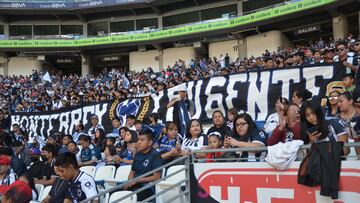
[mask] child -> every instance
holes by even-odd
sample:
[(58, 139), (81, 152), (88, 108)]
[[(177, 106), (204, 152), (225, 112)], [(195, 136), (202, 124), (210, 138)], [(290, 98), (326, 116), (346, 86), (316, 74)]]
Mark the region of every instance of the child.
[(231, 128), (232, 131), (233, 129), (233, 122), (236, 117), (237, 117), (238, 113), (236, 109), (234, 108), (232, 108), (228, 110), (227, 115), (228, 119), (227, 124), (227, 126)]
[(343, 81), (343, 84), (345, 88), (345, 91), (350, 92), (352, 92), (355, 88), (356, 86), (354, 84), (354, 75), (350, 73), (351, 74), (346, 74), (342, 81)]
[(164, 163), (167, 163), (173, 160), (173, 159), (181, 154), (181, 147), (178, 135), (178, 130), (177, 125), (173, 122), (169, 122), (171, 123), (168, 123), (165, 129), (166, 129), (166, 133), (159, 141), (159, 147), (157, 150), (161, 155), (161, 156), (164, 161)]
[[(218, 149), (222, 148), (221, 139), (221, 135), (217, 132), (212, 132), (208, 137), (208, 148), (211, 149)], [(222, 153), (220, 152), (214, 152), (212, 153), (207, 153), (207, 158), (206, 162), (214, 162), (214, 159), (221, 157)]]
[(106, 140), (105, 144), (106, 142), (106, 146), (110, 145), (115, 146), (115, 138), (113, 137), (107, 137)]
[(136, 143), (138, 140), (138, 136), (136, 132), (132, 130), (127, 130), (124, 137), (124, 146), (122, 152), (121, 150), (117, 156), (115, 156), (115, 163), (120, 165), (121, 166), (126, 165), (130, 165), (133, 163), (133, 159), (135, 155), (136, 151), (135, 147)]

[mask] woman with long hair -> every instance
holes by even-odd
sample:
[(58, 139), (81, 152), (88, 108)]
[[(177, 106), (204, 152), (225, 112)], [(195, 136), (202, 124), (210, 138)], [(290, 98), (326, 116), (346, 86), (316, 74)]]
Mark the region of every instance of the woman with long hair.
[(231, 136), (232, 132), (231, 133), (231, 128), (227, 126), (226, 121), (225, 123), (225, 118), (223, 114), (220, 110), (215, 110), (212, 115), (213, 125), (208, 131), (207, 133), (208, 137), (211, 133), (216, 132), (218, 132), (221, 136), (221, 141), (223, 142), (225, 137), (227, 136)]
[(101, 128), (97, 128), (99, 129), (96, 129), (95, 133), (95, 137), (94, 142), (95, 146), (102, 152), (104, 152), (106, 144), (106, 136), (105, 131)]
[(338, 104), (338, 99), (341, 93), (335, 90), (331, 92), (330, 93), (328, 99), (327, 98), (327, 103), (325, 107), (325, 117), (338, 117), (340, 116), (340, 112)]
[[(225, 138), (224, 147), (228, 148), (231, 147), (257, 147), (266, 146), (267, 140), (267, 135), (263, 130), (258, 130), (254, 121), (248, 113), (242, 113), (235, 118), (234, 122), (234, 126), (233, 133), (231, 137), (230, 136)], [(256, 157), (257, 158), (261, 156), (261, 152), (256, 153), (248, 152), (243, 151), (240, 156), (240, 158), (248, 158), (248, 161), (256, 161)]]
[(201, 122), (197, 119), (191, 119), (188, 124), (187, 126), (186, 133), (186, 138), (183, 140), (182, 145), (182, 150), (188, 153), (191, 151), (195, 150), (199, 150), (208, 145), (208, 138), (203, 132), (203, 128)]
[[(314, 101), (306, 101), (302, 106), (300, 111), (301, 129), (302, 140), (303, 140), (305, 144), (310, 143), (326, 141), (341, 141), (347, 144), (348, 140), (348, 134), (342, 124), (342, 121), (336, 118), (332, 119), (326, 120), (322, 109), (320, 104)], [(346, 156), (349, 152), (349, 148), (345, 146), (343, 151)]]
[(311, 99), (312, 95), (312, 94), (309, 90), (305, 89), (298, 89), (300, 90), (295, 90), (292, 97), (292, 103), (298, 105), (300, 107), (301, 107), (302, 103), (308, 100), (309, 99)]

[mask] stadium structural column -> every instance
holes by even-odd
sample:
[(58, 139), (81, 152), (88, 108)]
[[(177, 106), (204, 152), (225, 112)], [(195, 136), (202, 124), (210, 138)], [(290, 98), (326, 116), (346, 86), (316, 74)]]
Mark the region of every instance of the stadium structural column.
[(359, 31), (359, 35), (360, 33), (360, 10), (358, 13), (358, 22), (359, 26), (358, 24)]
[(83, 24), (83, 36), (86, 37), (88, 36), (88, 24), (89, 23), (85, 22)]
[(163, 16), (158, 16), (158, 28), (163, 28)]
[(243, 2), (242, 1), (238, 1), (237, 4), (237, 14), (238, 16), (242, 16), (243, 14)]
[(333, 32), (333, 36), (334, 40), (342, 39), (346, 37), (348, 33), (348, 24), (346, 15), (342, 14), (341, 14), (337, 16), (332, 18)]
[(10, 34), (9, 27), (9, 23), (5, 23), (4, 26), (4, 35), (5, 39), (9, 39)]
[(92, 68), (92, 56), (89, 54), (81, 54), (81, 75), (84, 76), (92, 73), (93, 69)]

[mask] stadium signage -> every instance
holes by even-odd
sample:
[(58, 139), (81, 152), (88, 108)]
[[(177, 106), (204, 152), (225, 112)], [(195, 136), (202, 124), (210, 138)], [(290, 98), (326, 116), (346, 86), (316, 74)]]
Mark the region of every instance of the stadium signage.
[[(257, 202), (261, 203), (270, 202), (318, 202), (332, 202), (335, 201), (328, 197), (320, 196), (320, 187), (307, 187), (297, 183), (297, 176), (300, 162), (294, 162), (290, 169), (283, 171), (277, 171), (265, 162), (250, 163), (240, 162), (234, 163), (194, 163), (194, 174), (191, 179), (191, 198), (193, 203), (202, 202), (212, 203), (217, 202), (227, 202), (231, 203), (250, 202)], [(360, 182), (360, 163), (357, 161), (342, 161), (342, 166), (339, 187), (339, 197), (335, 202), (357, 202), (360, 198), (360, 187), (353, 187)]]
[[(225, 29), (243, 25), (289, 14), (312, 8), (322, 6), (333, 2), (337, 0), (302, 0), (304, 1), (295, 2), (269, 9), (231, 19), (226, 19), (218, 21), (212, 21), (201, 24), (196, 24), (152, 32), (142, 33), (130, 33), (122, 35), (112, 36), (108, 36), (93, 38), (80, 39), (68, 40), (70, 39), (62, 40), (26, 40), (28, 44), (22, 44), (20, 40), (0, 40), (0, 48), (31, 48), (54, 47), (79, 47), (99, 45), (119, 43), (137, 42), (151, 40), (155, 40), (196, 33), (207, 32), (221, 29)], [(105, 0), (101, 1), (105, 4)], [(66, 41), (66, 44), (61, 42)]]
[(19, 9), (74, 9), (89, 8), (93, 7), (106, 6), (119, 5), (133, 3), (142, 3), (146, 1), (144, 0), (130, 0), (132, 1), (126, 0), (91, 0), (78, 2), (72, 1), (63, 0), (63, 1), (59, 0), (55, 0), (53, 1), (49, 0), (45, 2), (38, 1), (33, 2), (29, 1), (25, 3), (22, 1), (17, 0), (13, 0), (13, 2), (0, 2), (0, 8)]
[(301, 28), (300, 28), (294, 31), (294, 33), (295, 35), (299, 35), (308, 33), (320, 31), (321, 30), (321, 26), (319, 25), (311, 25), (313, 26), (309, 26)]
[[(312, 92), (316, 99), (320, 99), (330, 92), (334, 84), (337, 88), (341, 83), (334, 81), (341, 81), (343, 74), (342, 69), (340, 65), (332, 66), (320, 66), (287, 68), (267, 70), (262, 70), (212, 77), (196, 81), (187, 82), (188, 98), (193, 102), (195, 109), (193, 118), (197, 118), (204, 122), (210, 122), (213, 110), (220, 110), (224, 112), (233, 107), (237, 108), (240, 111), (247, 111), (256, 121), (264, 121), (268, 115), (274, 112), (274, 105), (279, 97), (291, 98), (293, 91), (297, 89), (306, 88)], [(137, 119), (142, 120), (151, 113), (158, 113), (161, 120), (172, 120), (173, 116), (173, 108), (167, 109), (166, 105), (173, 99), (178, 97), (178, 87), (174, 87), (157, 94), (153, 94), (149, 97), (139, 98), (134, 98), (118, 101), (112, 101), (65, 108), (57, 111), (53, 111), (38, 113), (34, 112), (30, 113), (14, 113), (11, 117), (12, 123), (19, 123), (28, 131), (30, 135), (41, 135), (47, 137), (51, 131), (55, 132), (60, 131), (71, 134), (74, 129), (74, 124), (80, 121), (89, 128), (88, 121), (91, 114), (96, 113), (107, 130), (112, 129), (111, 124), (111, 119), (115, 116), (120, 117), (123, 125), (127, 114), (135, 115)]]

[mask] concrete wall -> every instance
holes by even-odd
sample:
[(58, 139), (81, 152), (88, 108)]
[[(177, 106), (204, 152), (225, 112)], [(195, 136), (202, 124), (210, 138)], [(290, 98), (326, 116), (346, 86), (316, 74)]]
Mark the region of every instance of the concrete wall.
[(191, 59), (196, 59), (196, 55), (195, 50), (193, 47), (178, 47), (180, 48), (174, 47), (176, 48), (171, 48), (163, 50), (163, 68), (166, 68), (169, 64), (171, 68), (175, 63), (175, 61), (179, 61), (179, 59), (184, 60), (187, 66), (188, 66), (189, 63)]
[(146, 70), (148, 67), (152, 67), (155, 72), (159, 71), (160, 65), (160, 61), (156, 61), (155, 57), (159, 57), (160, 60), (160, 58), (161, 52), (160, 52), (156, 50), (152, 50), (150, 51), (142, 52), (136, 51), (138, 52), (130, 52), (129, 57), (129, 63), (130, 69), (131, 71), (135, 71), (137, 72), (142, 71), (142, 69)]
[(230, 40), (228, 41), (211, 43), (208, 45), (209, 57), (213, 58), (214, 56), (218, 58), (221, 54), (226, 55), (224, 54), (228, 53), (230, 57), (230, 63), (238, 58), (238, 50), (237, 48), (238, 44), (238, 40)]
[(290, 41), (279, 31), (270, 31), (268, 32), (259, 34), (247, 37), (246, 41), (247, 47), (247, 55), (248, 57), (253, 56), (257, 57), (262, 55), (262, 53), (264, 53), (266, 49), (270, 51), (271, 52), (276, 51), (278, 47), (283, 47), (291, 45)]
[(6, 75), (6, 71), (5, 69), (7, 66), (7, 58), (6, 58), (2, 56), (0, 56), (0, 75)]
[(41, 61), (37, 60), (36, 58), (20, 57), (11, 57), (8, 66), (8, 75), (28, 75), (32, 74), (32, 70), (36, 70), (41, 71), (42, 69)]

